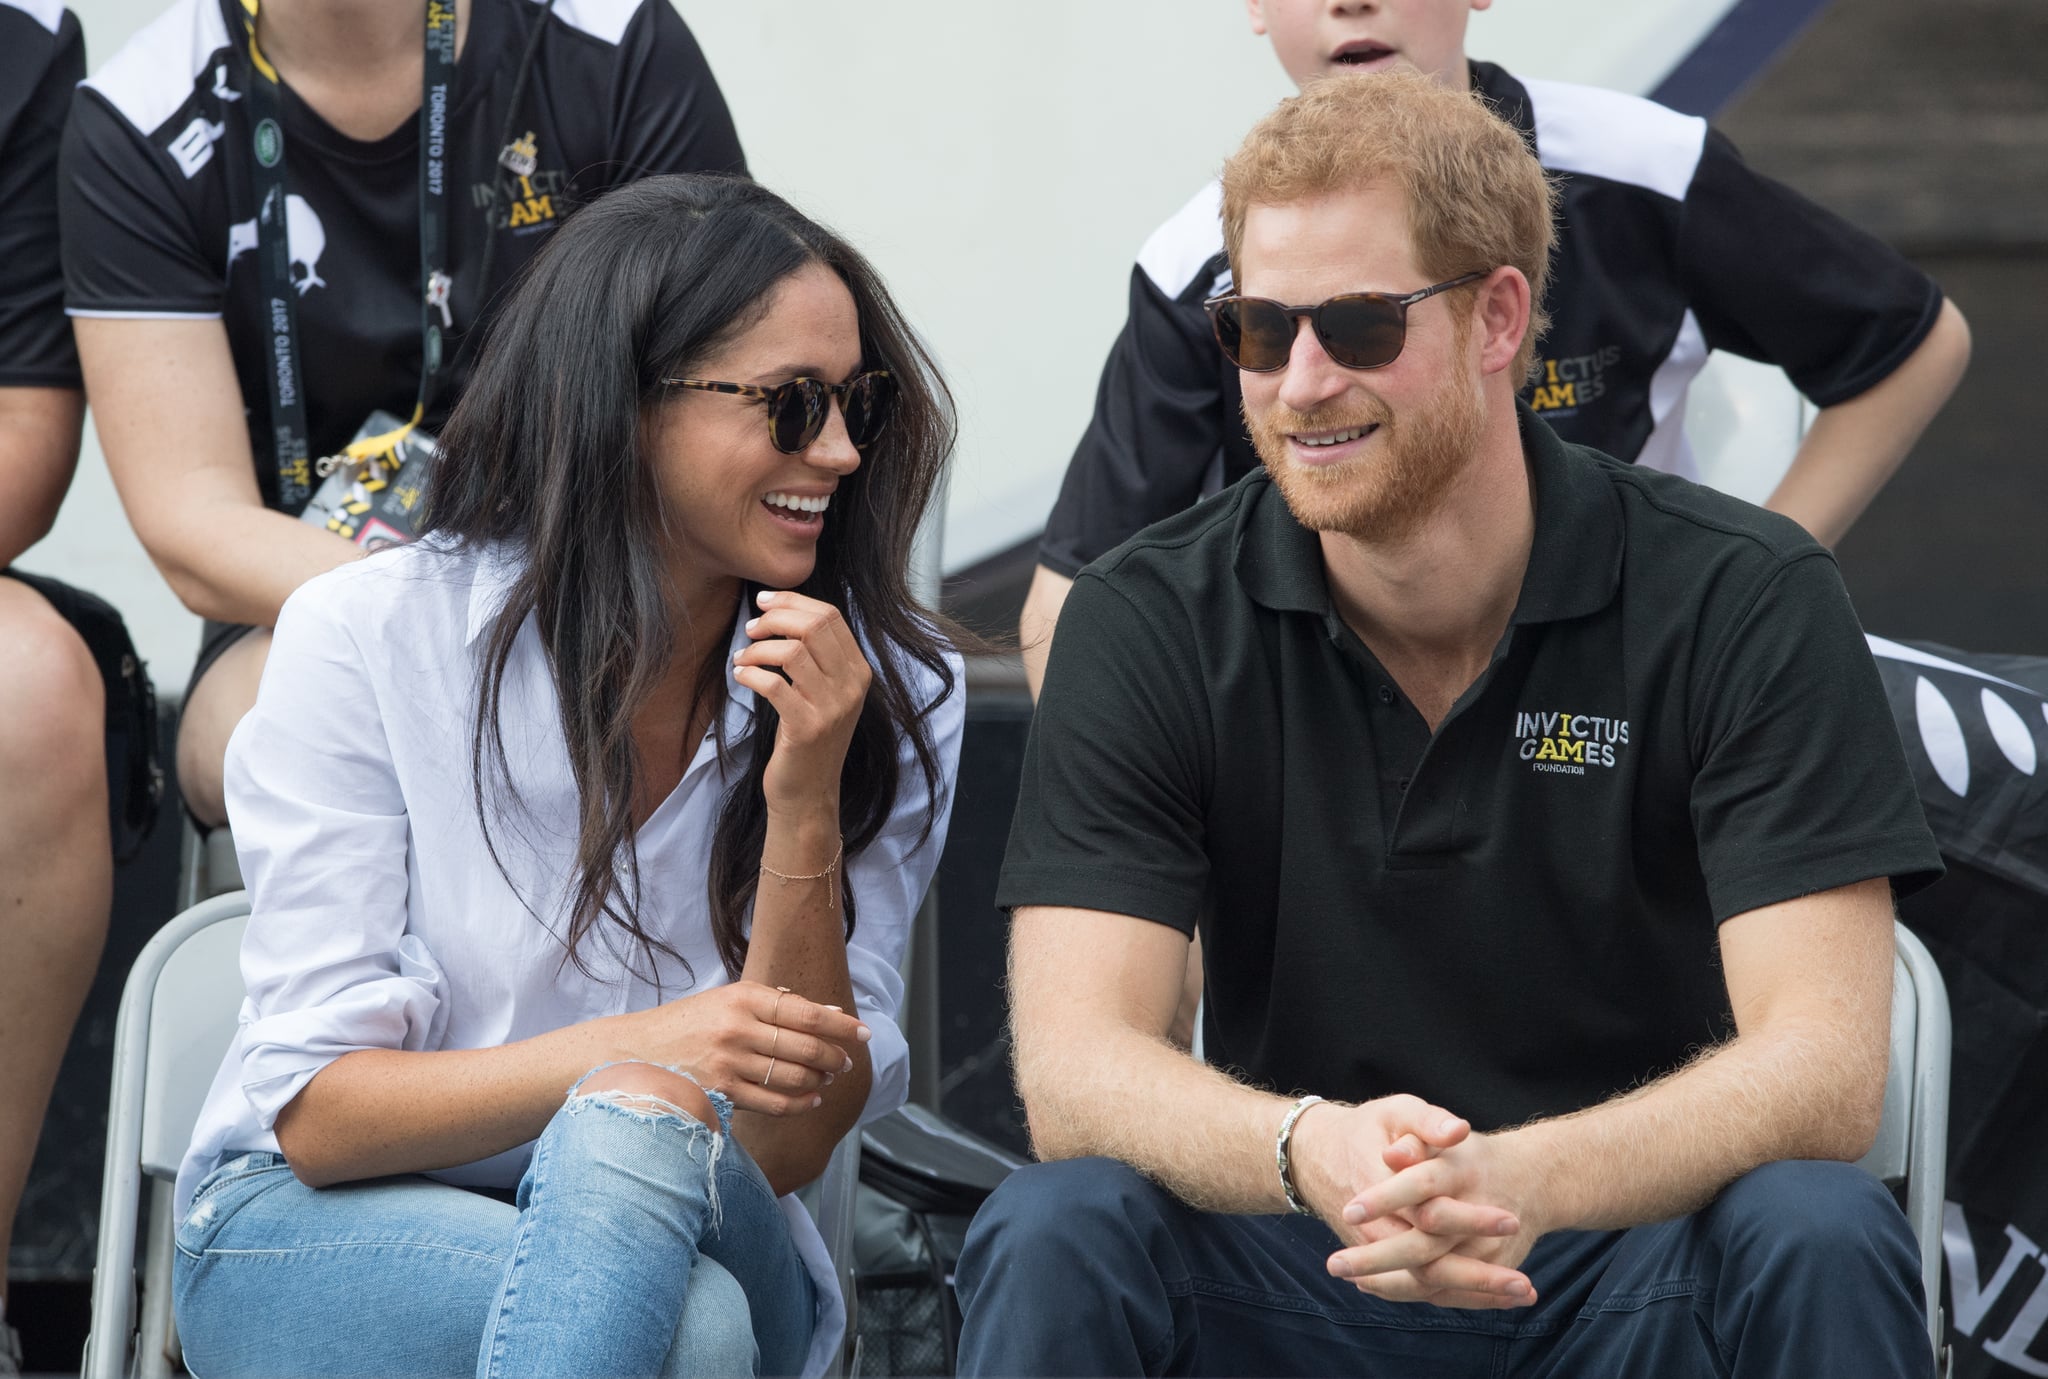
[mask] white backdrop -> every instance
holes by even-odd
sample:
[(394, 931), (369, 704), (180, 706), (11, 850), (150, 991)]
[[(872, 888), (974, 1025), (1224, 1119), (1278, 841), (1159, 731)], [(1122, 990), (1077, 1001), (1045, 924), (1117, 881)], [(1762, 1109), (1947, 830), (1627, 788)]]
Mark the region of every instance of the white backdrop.
[[(755, 175), (849, 237), (873, 258), (933, 347), (961, 403), (962, 441), (945, 527), (945, 566), (958, 569), (1036, 533), (1090, 409), (1101, 360), (1122, 320), (1130, 265), (1143, 238), (1207, 178), (1256, 117), (1290, 89), (1266, 45), (1249, 34), (1240, 0), (1042, 0), (1009, 6), (946, 0), (674, 0), (702, 42), (731, 106)], [(1474, 20), (1468, 50), (1524, 73), (1645, 91), (1690, 50), (1734, 0), (1501, 0)], [(197, 626), (158, 578), (127, 527), (90, 427), (78, 475), (54, 533), (21, 563), (93, 588), (123, 608), (162, 693), (179, 692), (196, 645)], [(76, 0), (95, 69), (160, 8), (160, 0)], [(1768, 420), (1782, 430), (1780, 401)]]

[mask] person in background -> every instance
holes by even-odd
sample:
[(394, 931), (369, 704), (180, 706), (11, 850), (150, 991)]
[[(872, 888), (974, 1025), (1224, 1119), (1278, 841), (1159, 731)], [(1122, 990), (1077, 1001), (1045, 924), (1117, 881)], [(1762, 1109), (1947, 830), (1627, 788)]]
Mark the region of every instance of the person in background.
[[(1322, 76), (1414, 68), (1455, 89), (1475, 91), (1525, 136), (1560, 190), (1561, 232), (1547, 301), (1551, 325), (1520, 395), (1567, 440), (1692, 479), (1700, 475), (1683, 434), (1686, 387), (1714, 349), (1776, 364), (1821, 411), (1766, 506), (1799, 522), (1826, 546), (1836, 544), (1898, 466), (1959, 382), (1970, 353), (1967, 323), (1931, 280), (1875, 239), (1744, 164), (1732, 144), (1702, 120), (1615, 91), (1521, 78), (1464, 54), (1467, 19), (1492, 0), (1245, 0), (1254, 33), (1266, 36), (1297, 86)], [(1231, 288), (1213, 181), (1147, 240), (1131, 276), (1129, 317), (1106, 362), (1094, 411), (1049, 518), (1020, 625), (1026, 676), (1035, 695), (1063, 600), (1077, 571), (1144, 527), (1186, 507), (1209, 487), (1233, 482), (1259, 462), (1241, 419), (1241, 389), (1211, 337), (1202, 302)]]
[(12, 1229), (65, 1048), (96, 969), (110, 914), (116, 823), (128, 844), (154, 814), (153, 764), (143, 741), (135, 755), (119, 746), (123, 734), (139, 732), (153, 742), (152, 703), (118, 613), (86, 591), (13, 567), (51, 529), (77, 463), (84, 406), (71, 329), (64, 317), (58, 243), (58, 144), (72, 93), (86, 66), (79, 22), (62, 5), (33, 0), (0, 0), (0, 1051), (0, 1318), (0, 1376), (19, 1370), (19, 1337), (5, 1319), (4, 1289)]
[[(378, 411), (436, 432), (466, 383), (478, 321), (574, 208), (650, 172), (744, 171), (744, 158), (722, 95), (693, 37), (667, 0), (177, 0), (82, 86), (65, 136), (63, 218), (66, 295), (102, 446), (131, 523), (165, 579), (207, 626), (180, 720), (177, 775), (187, 808), (203, 826), (225, 822), (220, 765), (228, 735), (253, 700), (279, 606), (305, 579), (362, 555), (357, 544), (298, 518), (320, 478), (315, 463), (342, 450)], [(305, 705), (305, 731), (321, 731), (321, 706)]]
[(252, 909), (241, 958), (249, 998), (179, 1174), (174, 1299), (187, 1361), (200, 1374), (818, 1374), (837, 1349), (842, 1311), (821, 1237), (791, 1192), (818, 1175), (843, 1134), (904, 1101), (909, 1050), (895, 1022), (908, 929), (944, 844), (964, 713), (964, 668), (943, 624), (910, 594), (909, 555), (953, 445), (946, 389), (871, 268), (845, 243), (744, 178), (664, 175), (609, 193), (558, 231), (512, 295), (447, 426), (424, 539), (309, 580), (286, 601), (258, 699), (229, 742), (226, 785)]
[[(1211, 305), (1220, 347), (1237, 367), (1263, 470), (1120, 547), (1077, 578), (1034, 719), (997, 903), (1012, 913), (1010, 974), (1017, 1081), (1040, 1162), (1013, 1173), (976, 1215), (959, 1266), (963, 1375), (1268, 1374), (1787, 1376), (1925, 1374), (1933, 1358), (1913, 1234), (1882, 1183), (1853, 1165), (1877, 1134), (1889, 1055), (1894, 885), (1912, 892), (1942, 870), (1876, 673), (1830, 553), (1794, 522), (1682, 480), (1566, 443), (1516, 394), (1538, 343), (1552, 238), (1552, 188), (1516, 130), (1468, 94), (1412, 73), (1315, 81), (1259, 124), (1223, 170), (1223, 225), (1237, 290)], [(1168, 1041), (1195, 931), (1209, 954), (1204, 1064)]]

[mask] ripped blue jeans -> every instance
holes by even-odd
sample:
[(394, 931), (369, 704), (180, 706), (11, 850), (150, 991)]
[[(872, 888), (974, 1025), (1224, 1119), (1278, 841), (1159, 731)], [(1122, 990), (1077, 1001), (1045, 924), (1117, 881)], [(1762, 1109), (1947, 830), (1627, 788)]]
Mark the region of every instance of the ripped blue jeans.
[(249, 1375), (564, 1376), (797, 1374), (809, 1346), (817, 1299), (773, 1191), (744, 1149), (729, 1137), (730, 1104), (711, 1092), (721, 1125), (710, 1127), (657, 1099), (608, 1091), (581, 1094), (579, 1084), (541, 1134), (513, 1204), (416, 1175), (312, 1189), (298, 1182), (281, 1154), (258, 1152), (228, 1158), (202, 1181), (177, 1231), (172, 1292), (189, 1369), (207, 1379)]

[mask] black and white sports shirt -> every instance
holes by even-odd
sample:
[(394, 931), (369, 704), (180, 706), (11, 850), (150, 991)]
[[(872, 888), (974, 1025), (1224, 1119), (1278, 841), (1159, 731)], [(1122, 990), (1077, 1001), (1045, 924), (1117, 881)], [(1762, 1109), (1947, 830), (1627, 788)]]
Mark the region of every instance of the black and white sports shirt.
[[(450, 109), (452, 311), (456, 359), (427, 424), (436, 430), (469, 374), (478, 310), (511, 281), (569, 209), (637, 176), (671, 171), (744, 171), (744, 157), (722, 94), (694, 38), (667, 0), (558, 0), (549, 16), (537, 0), (474, 0)], [(65, 137), (63, 202), (65, 301), (71, 316), (225, 319), (265, 501), (276, 504), (258, 274), (241, 15), (233, 0), (178, 0), (81, 86)], [(280, 93), (289, 186), (287, 221), (313, 455), (338, 451), (374, 409), (410, 416), (421, 376), (418, 121), (410, 117), (388, 136), (368, 143), (340, 135), (287, 88)], [(517, 174), (498, 163), (511, 88), (532, 26), (547, 24), (512, 127), (533, 136), (531, 173)], [(488, 285), (476, 281), (486, 235), (498, 237)]]
[(58, 245), (57, 164), (59, 140), (75, 84), (84, 76), (85, 59), (80, 25), (59, 0), (0, 0), (0, 386), (80, 387), (80, 376), (69, 324), (63, 313), (63, 288)]
[[(1471, 62), (1474, 88), (1526, 136), (1561, 190), (1561, 226), (1547, 301), (1554, 323), (1540, 347), (1538, 380), (1522, 396), (1565, 440), (1697, 480), (1700, 474), (1682, 434), (1686, 389), (1714, 348), (1775, 364), (1819, 407), (1850, 399), (1883, 379), (1917, 347), (1936, 319), (1943, 297), (1936, 285), (1882, 243), (1746, 165), (1731, 143), (1701, 120), (1639, 98), (1586, 86), (1514, 78), (1495, 65)], [(1040, 547), (1040, 563), (1069, 576), (1143, 527), (1193, 503), (1219, 468), (1227, 485), (1259, 464), (1241, 423), (1239, 378), (1216, 347), (1201, 303), (1232, 285), (1219, 222), (1221, 186), (1213, 181), (1146, 241), (1131, 277), (1129, 317), (1104, 368), (1093, 418), (1073, 457)]]

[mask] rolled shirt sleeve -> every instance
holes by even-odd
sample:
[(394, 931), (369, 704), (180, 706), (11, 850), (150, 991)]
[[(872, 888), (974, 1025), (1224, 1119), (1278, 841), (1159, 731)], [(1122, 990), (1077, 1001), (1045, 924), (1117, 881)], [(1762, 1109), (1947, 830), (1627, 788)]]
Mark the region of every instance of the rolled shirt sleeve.
[[(865, 1123), (891, 1113), (907, 1100), (910, 1050), (898, 1020), (905, 986), (902, 973), (914, 920), (938, 866), (948, 831), (965, 716), (965, 669), (959, 656), (948, 654), (954, 684), (947, 693), (937, 676), (908, 658), (898, 658), (919, 702), (931, 705), (927, 719), (939, 769), (940, 796), (934, 807), (912, 744), (907, 739), (898, 746), (898, 791), (890, 817), (875, 839), (846, 865), (856, 905), (855, 929), (847, 944), (847, 962), (858, 1016), (870, 1027), (871, 1090), (859, 1121)], [(932, 808), (930, 830), (925, 829), (926, 808)]]
[(419, 936), (407, 934), (409, 826), (383, 726), (383, 712), (355, 636), (333, 597), (340, 586), (331, 580), (300, 589), (283, 606), (256, 703), (229, 740), (225, 774), (226, 799), (253, 911), (240, 958), (247, 995), (242, 1012), (240, 1085), (265, 1129), (316, 1073), (343, 1054), (366, 1048), (417, 1050), (437, 1047), (446, 1024), (446, 983), (440, 965)]

